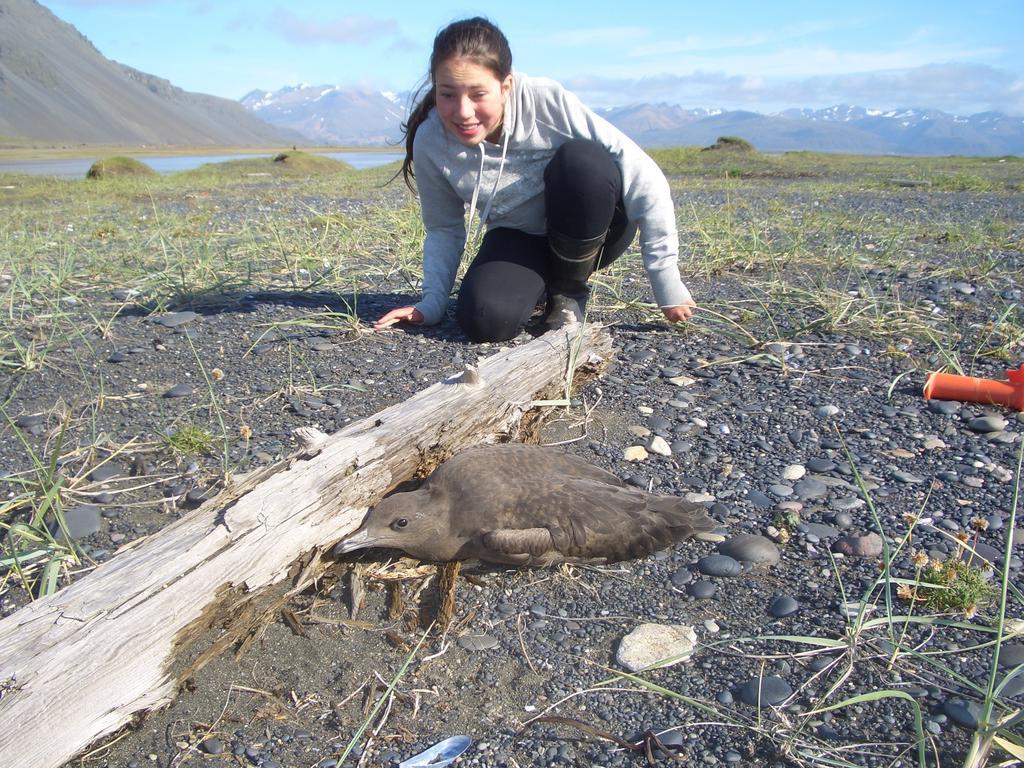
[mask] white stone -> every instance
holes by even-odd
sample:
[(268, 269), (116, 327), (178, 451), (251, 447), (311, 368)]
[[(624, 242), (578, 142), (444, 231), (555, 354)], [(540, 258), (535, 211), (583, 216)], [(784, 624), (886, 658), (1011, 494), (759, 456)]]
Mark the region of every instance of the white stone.
[(929, 437), (925, 439), (923, 446), (927, 450), (937, 450), (946, 448), (944, 441), (936, 437)]
[(687, 492), (684, 497), (688, 501), (697, 504), (712, 502), (716, 500), (714, 495), (704, 492)]
[(650, 436), (651, 432), (648, 428), (640, 425), (632, 425), (627, 428), (627, 432), (636, 437), (643, 438)]
[(671, 456), (672, 454), (671, 449), (667, 442), (660, 436), (655, 435), (651, 440), (649, 447), (650, 452), (663, 456)]
[(806, 469), (803, 465), (793, 464), (784, 468), (782, 475), (783, 479), (787, 481), (794, 481), (803, 477), (806, 473)]
[(669, 382), (678, 387), (688, 387), (695, 383), (695, 379), (685, 376), (676, 376), (668, 379)]
[(654, 408), (647, 406), (638, 406), (638, 413), (645, 415), (652, 415), (654, 412)]
[(649, 455), (646, 449), (642, 446), (630, 446), (625, 449), (623, 456), (625, 461), (637, 462), (647, 460)]
[(640, 625), (621, 640), (616, 653), (616, 661), (628, 670), (635, 672), (655, 666), (668, 666), (689, 660), (697, 644), (697, 636), (693, 627), (685, 625), (666, 625), (648, 623)]
[(706, 630), (710, 633), (718, 633), (720, 630), (720, 626), (712, 619), (706, 619), (703, 623)]

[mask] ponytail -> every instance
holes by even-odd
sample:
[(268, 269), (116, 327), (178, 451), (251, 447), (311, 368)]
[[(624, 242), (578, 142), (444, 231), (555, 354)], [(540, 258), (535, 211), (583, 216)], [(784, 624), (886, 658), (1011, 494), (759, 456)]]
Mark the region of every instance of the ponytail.
[(435, 106), (436, 100), (434, 87), (432, 82), (429, 89), (411, 111), (407, 121), (402, 124), (401, 129), (405, 136), (405, 155), (400, 172), (406, 185), (411, 191), (415, 193), (414, 181), (415, 175), (413, 165), (413, 147), (416, 132), (421, 124), (426, 120), (431, 110)]

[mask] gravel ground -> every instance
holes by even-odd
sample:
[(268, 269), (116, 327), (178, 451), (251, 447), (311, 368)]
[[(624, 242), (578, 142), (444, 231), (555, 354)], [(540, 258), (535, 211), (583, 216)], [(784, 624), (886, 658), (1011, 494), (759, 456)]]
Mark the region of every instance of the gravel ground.
[[(544, 428), (542, 436), (639, 486), (704, 501), (722, 532), (646, 558), (601, 569), (518, 570), (468, 563), (459, 582), (456, 620), (448, 635), (428, 639), (354, 753), (368, 766), (392, 766), (449, 736), (465, 733), (474, 742), (458, 764), (469, 766), (643, 765), (645, 757), (566, 722), (523, 723), (540, 714), (566, 717), (629, 741), (651, 730), (693, 765), (798, 765), (832, 757), (860, 765), (914, 765), (912, 709), (904, 699), (888, 698), (808, 715), (836, 682), (828, 703), (871, 691), (902, 690), (921, 704), (930, 762), (953, 763), (967, 750), (975, 685), (986, 682), (991, 649), (966, 651), (981, 635), (964, 628), (910, 626), (900, 645), (942, 652), (943, 671), (905, 654), (895, 660), (887, 628), (864, 629), (854, 652), (786, 641), (782, 635), (842, 639), (849, 606), (880, 572), (875, 511), (890, 541), (907, 531), (906, 515), (928, 518), (915, 532), (914, 547), (940, 560), (959, 555), (955, 534), (966, 531), (981, 553), (1000, 562), (1007, 535), (1014, 537), (1011, 573), (1019, 585), (1024, 530), (1009, 528), (1023, 417), (1009, 409), (923, 400), (925, 349), (821, 328), (755, 350), (738, 335), (681, 332), (632, 310), (601, 310), (594, 319), (610, 323), (618, 354), (611, 368), (579, 392), (574, 406)], [(0, 476), (28, 470), (25, 444), (47, 457), (67, 415), (65, 445), (101, 446), (71, 455), (61, 470), (68, 476), (92, 476), (75, 494), (68, 516), (85, 554), (97, 563), (197, 506), (226, 463), (236, 472), (270, 462), (293, 450), (292, 428), (312, 424), (329, 433), (414, 393), (496, 348), (468, 343), (450, 320), (435, 328), (378, 334), (286, 324), (313, 309), (356, 310), (364, 325), (407, 297), (396, 283), (353, 297), (255, 293), (192, 310), (121, 312), (105, 337), (88, 334), (51, 353), (43, 371), (6, 379), (5, 408), (14, 420), (0, 444)], [(226, 653), (193, 676), (172, 706), (147, 716), (83, 763), (92, 766), (332, 766), (417, 642), (416, 577), (400, 582), (405, 610), (397, 610), (380, 569), (390, 553), (372, 551), (339, 563), (316, 591), (297, 597), (282, 616), (242, 658)], [(929, 195), (913, 189), (904, 195), (851, 195), (826, 203), (855, 217), (904, 215), (936, 223), (919, 270), (871, 270), (852, 289), (930, 303), (936, 317), (953, 329), (1000, 302), (1021, 302), (1020, 251), (994, 254), (1005, 267), (993, 276), (965, 281), (944, 270), (963, 254), (940, 236), (946, 224), (992, 214), (1024, 222), (1024, 196)], [(614, 675), (622, 639), (642, 624), (693, 626), (698, 644), (690, 660), (642, 675), (672, 694), (650, 692)], [(233, 436), (211, 456), (180, 457), (167, 450), (160, 437), (192, 424)], [(746, 300), (756, 274), (689, 281), (699, 301)], [(106, 290), (67, 310), (85, 320), (118, 305), (117, 291)], [(355, 623), (350, 618), (351, 572), (361, 573), (368, 591)], [(815, 318), (795, 306), (778, 313), (779, 333)], [(29, 598), (16, 586), (0, 594), (0, 612), (8, 616)], [(795, 184), (771, 198), (787, 207), (809, 203)], [(1008, 364), (979, 358), (976, 374), (997, 378)], [(1009, 683), (1003, 698), (1024, 702), (1023, 672)], [(1020, 665), (1024, 644), (1003, 644), (1004, 656)], [(739, 322), (761, 339), (770, 329), (756, 318)], [(624, 286), (642, 299), (646, 288), (641, 275)], [(630, 446), (647, 448), (646, 460), (625, 461)], [(893, 565), (897, 576), (913, 575), (905, 555)], [(767, 203), (768, 191), (752, 195), (750, 210)], [(991, 608), (978, 607), (976, 626), (991, 618)], [(107, 460), (102, 447), (123, 446), (137, 440)], [(886, 606), (876, 601), (867, 617), (883, 616)], [(429, 606), (432, 582), (418, 596)]]

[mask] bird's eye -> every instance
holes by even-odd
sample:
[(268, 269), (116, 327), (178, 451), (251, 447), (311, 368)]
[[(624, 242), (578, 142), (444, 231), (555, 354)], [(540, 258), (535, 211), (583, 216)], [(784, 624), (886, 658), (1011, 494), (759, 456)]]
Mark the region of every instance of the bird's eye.
[(408, 520), (405, 518), (399, 518), (393, 522), (392, 527), (396, 529), (402, 529), (406, 528), (408, 524)]

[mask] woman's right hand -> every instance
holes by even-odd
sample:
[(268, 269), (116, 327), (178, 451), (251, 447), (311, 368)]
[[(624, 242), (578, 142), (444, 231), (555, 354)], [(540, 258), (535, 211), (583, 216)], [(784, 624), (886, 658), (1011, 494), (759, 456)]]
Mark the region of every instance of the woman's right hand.
[(400, 322), (408, 322), (414, 324), (419, 324), (423, 322), (424, 318), (421, 312), (413, 306), (406, 306), (391, 310), (374, 323), (374, 330), (380, 331), (388, 328)]

